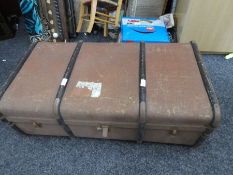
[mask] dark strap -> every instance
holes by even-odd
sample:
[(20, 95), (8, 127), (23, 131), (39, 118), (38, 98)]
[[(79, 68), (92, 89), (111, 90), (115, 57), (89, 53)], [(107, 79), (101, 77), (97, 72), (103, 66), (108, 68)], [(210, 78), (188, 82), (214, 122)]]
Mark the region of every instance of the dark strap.
[(219, 103), (216, 95), (212, 84), (209, 78), (208, 79), (207, 71), (203, 63), (203, 61), (199, 51), (196, 43), (192, 42), (191, 41), (191, 46), (192, 46), (197, 63), (206, 91), (208, 95), (212, 110), (213, 116), (208, 128), (206, 128), (206, 129), (199, 138), (194, 145), (197, 146), (199, 146), (206, 138), (209, 133), (212, 132), (213, 128), (217, 127), (219, 125), (221, 116), (221, 112)]
[(220, 107), (217, 97), (212, 84), (210, 80), (207, 75), (207, 71), (203, 63), (203, 61), (197, 46), (196, 43), (192, 42), (191, 41), (191, 46), (192, 46), (197, 63), (197, 64), (199, 68), (202, 79), (211, 104), (213, 115), (212, 121), (210, 122), (210, 126), (213, 128), (217, 127), (220, 122), (220, 118), (221, 114)]
[[(17, 66), (16, 69), (12, 72), (10, 74), (7, 80), (3, 85), (0, 91), (0, 99), (1, 99), (6, 91), (17, 75), (18, 73), (21, 69), (26, 61), (29, 57), (31, 53), (37, 44), (37, 42), (34, 43), (30, 45), (28, 50), (26, 52), (24, 56), (19, 62), (18, 64), (17, 62)], [(23, 133), (24, 133), (23, 131), (14, 124), (11, 122), (9, 122), (5, 117), (4, 119), (1, 113), (0, 114), (0, 121), (8, 123), (8, 125), (12, 127), (14, 129)]]
[(63, 76), (63, 78), (60, 85), (58, 90), (57, 93), (54, 105), (55, 112), (58, 117), (57, 122), (58, 120), (59, 126), (60, 124), (69, 136), (73, 137), (74, 135), (72, 131), (69, 127), (65, 122), (60, 110), (61, 102), (64, 94), (70, 77), (75, 63), (77, 59), (77, 58), (82, 46), (82, 42), (79, 42), (76, 47), (70, 59), (69, 63), (65, 72)]
[(139, 111), (138, 134), (138, 142), (141, 143), (142, 143), (144, 136), (144, 132), (146, 120), (147, 111), (146, 106), (146, 67), (145, 50), (145, 44), (146, 43), (142, 42), (140, 44), (140, 58), (139, 65)]
[(6, 82), (5, 80), (5, 82), (0, 90), (0, 99), (1, 99), (7, 89), (13, 81), (18, 73), (21, 69), (25, 62), (28, 58), (30, 55), (32, 51), (35, 47), (37, 43), (37, 42), (30, 45), (28, 50), (26, 52), (24, 56), (19, 62), (18, 64), (17, 62), (17, 66), (15, 70), (11, 72), (7, 80)]

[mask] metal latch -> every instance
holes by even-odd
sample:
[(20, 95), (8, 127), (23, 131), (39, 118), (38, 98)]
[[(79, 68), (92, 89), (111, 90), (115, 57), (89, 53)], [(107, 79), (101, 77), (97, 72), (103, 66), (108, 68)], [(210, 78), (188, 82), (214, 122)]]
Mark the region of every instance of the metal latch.
[(97, 129), (97, 131), (102, 131), (102, 137), (106, 138), (107, 136), (108, 138), (109, 126), (105, 126), (101, 125), (103, 126), (98, 126)]
[(41, 128), (42, 126), (42, 124), (38, 122), (33, 122), (32, 125), (36, 128)]
[(177, 131), (178, 130), (174, 129), (170, 132), (170, 135), (175, 136), (177, 135)]

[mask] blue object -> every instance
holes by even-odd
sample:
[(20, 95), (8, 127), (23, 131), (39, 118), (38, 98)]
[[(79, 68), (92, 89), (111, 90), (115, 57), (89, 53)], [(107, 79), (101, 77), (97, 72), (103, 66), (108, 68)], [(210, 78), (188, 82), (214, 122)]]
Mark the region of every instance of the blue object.
[(25, 21), (25, 24), (27, 32), (31, 35), (41, 35), (43, 34), (43, 30), (41, 21), (40, 17), (38, 13), (38, 7), (37, 0), (19, 0), (20, 7)]
[(164, 23), (158, 19), (150, 18), (131, 18), (126, 17), (122, 18), (121, 28), (122, 38), (122, 42), (139, 42), (143, 41), (145, 42), (164, 43), (170, 43), (170, 39), (168, 34), (167, 31), (166, 27)]

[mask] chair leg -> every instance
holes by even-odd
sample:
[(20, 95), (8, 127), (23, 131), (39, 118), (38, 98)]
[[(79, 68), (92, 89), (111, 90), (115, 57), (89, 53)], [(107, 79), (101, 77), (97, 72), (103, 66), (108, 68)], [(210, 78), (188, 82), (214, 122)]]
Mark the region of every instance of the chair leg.
[(119, 22), (121, 13), (122, 1), (123, 0), (118, 0), (118, 6), (116, 12), (115, 26), (116, 28), (119, 27)]
[[(108, 35), (108, 23), (104, 23), (104, 37), (107, 37)], [(110, 19), (108, 17), (104, 17), (106, 18), (104, 19), (108, 21)], [(107, 15), (109, 15), (109, 12), (106, 12)]]
[(90, 20), (87, 30), (88, 33), (91, 33), (92, 30), (94, 25), (96, 13), (97, 4), (97, 0), (92, 0), (91, 7)]
[(83, 22), (84, 11), (85, 9), (84, 5), (81, 0), (80, 5), (80, 7), (79, 20), (76, 32), (81, 32), (81, 30)]

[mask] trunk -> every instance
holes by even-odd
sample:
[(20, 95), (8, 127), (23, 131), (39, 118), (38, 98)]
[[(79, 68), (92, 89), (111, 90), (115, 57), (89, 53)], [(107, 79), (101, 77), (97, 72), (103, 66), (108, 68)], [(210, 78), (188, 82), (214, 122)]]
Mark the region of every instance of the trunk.
[(84, 137), (114, 139), (157, 142), (192, 145), (218, 125), (220, 118), (220, 111), (215, 93), (203, 67), (201, 58), (195, 44), (139, 44), (133, 43), (129, 44), (109, 43), (65, 43), (39, 43), (35, 47), (25, 63), (5, 92), (0, 102), (0, 111), (7, 120), (14, 123), (21, 130), (29, 134)]

